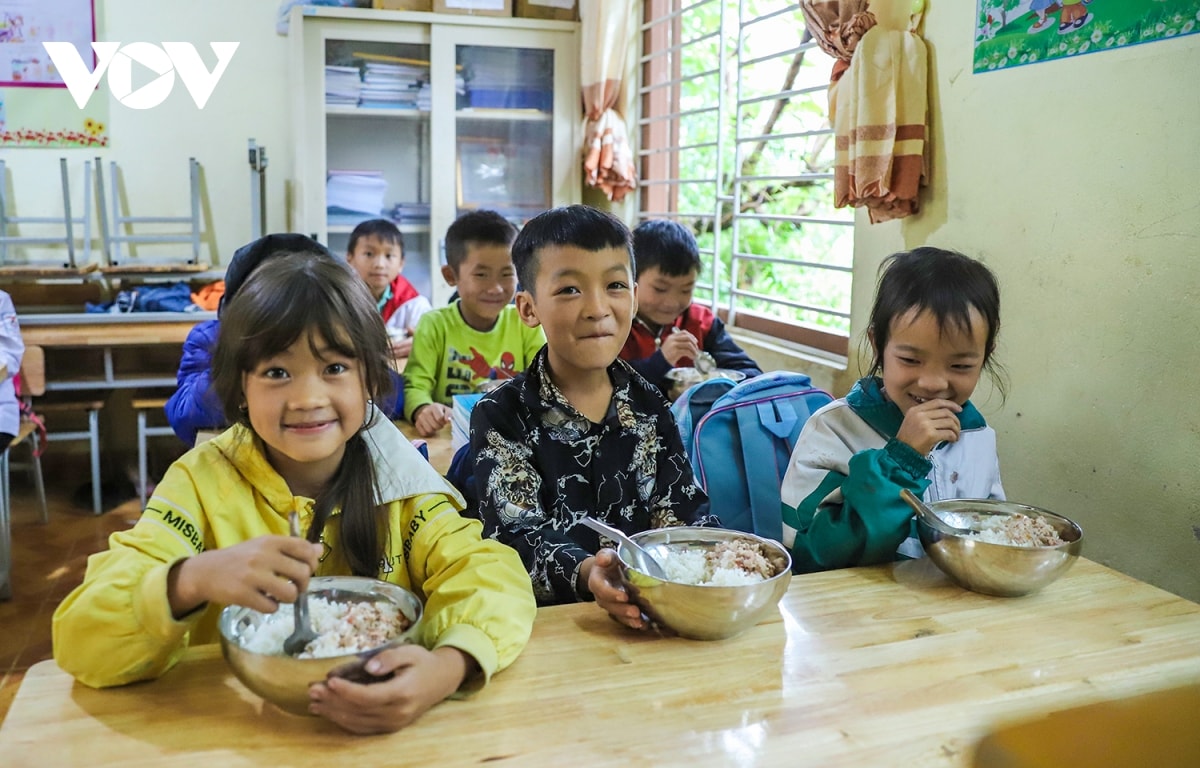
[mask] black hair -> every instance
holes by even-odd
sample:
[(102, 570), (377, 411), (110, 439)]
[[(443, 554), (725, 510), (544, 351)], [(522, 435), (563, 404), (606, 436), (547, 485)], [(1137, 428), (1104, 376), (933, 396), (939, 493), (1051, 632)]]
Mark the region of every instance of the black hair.
[(868, 321), (869, 339), (874, 347), (871, 368), (868, 375), (876, 375), (882, 371), (882, 354), (889, 340), (892, 322), (910, 312), (930, 312), (936, 320), (941, 332), (953, 328), (969, 334), (973, 332), (970, 312), (972, 308), (979, 312), (987, 326), (983, 365), (1004, 398), (1007, 384), (993, 355), (1000, 326), (1000, 299), (998, 283), (992, 271), (982, 263), (958, 252), (926, 246), (890, 255), (881, 265), (875, 297)]
[(636, 268), (630, 231), (622, 221), (612, 214), (584, 205), (571, 205), (551, 209), (540, 214), (525, 224), (512, 247), (512, 255), (519, 282), (523, 290), (533, 293), (538, 269), (538, 251), (549, 246), (573, 246), (593, 253), (608, 248), (624, 249), (629, 256), (631, 273)]
[(353, 254), (358, 241), (365, 237), (373, 237), (386, 244), (398, 244), (402, 257), (404, 253), (404, 244), (402, 234), (398, 227), (392, 220), (377, 218), (363, 221), (356, 225), (350, 235), (347, 247), (348, 255)]
[[(250, 426), (242, 383), (243, 374), (252, 370), (263, 360), (281, 352), (304, 336), (316, 355), (316, 336), (338, 352), (359, 362), (367, 395), (377, 401), (389, 394), (391, 379), (389, 366), (390, 348), (384, 325), (365, 284), (346, 262), (327, 258), (317, 253), (292, 253), (269, 270), (255, 271), (227, 307), (221, 321), (211, 369), (212, 385), (223, 406), (228, 422)], [(315, 499), (313, 523), (306, 535), (309, 541), (317, 542), (334, 509), (341, 509), (341, 549), (354, 575), (377, 576), (386, 543), (376, 505), (377, 477), (361, 430), (347, 441), (344, 457), (330, 484)]]
[(701, 272), (702, 265), (695, 236), (687, 227), (673, 220), (653, 219), (642, 223), (632, 231), (633, 248), (637, 264), (637, 277), (641, 276), (646, 270), (657, 267), (662, 274), (671, 277), (683, 276)]
[(457, 276), (459, 267), (466, 258), (469, 244), (510, 247), (517, 235), (517, 227), (498, 213), (492, 210), (481, 209), (463, 214), (456, 219), (447, 230), (445, 240), (445, 249), (447, 264)]
[(223, 311), (225, 305), (229, 302), (252, 273), (265, 261), (276, 256), (295, 252), (319, 254), (334, 261), (334, 255), (324, 246), (306, 235), (294, 233), (277, 233), (263, 236), (237, 249), (227, 267), (224, 279), (225, 289), (219, 305), (219, 311)]

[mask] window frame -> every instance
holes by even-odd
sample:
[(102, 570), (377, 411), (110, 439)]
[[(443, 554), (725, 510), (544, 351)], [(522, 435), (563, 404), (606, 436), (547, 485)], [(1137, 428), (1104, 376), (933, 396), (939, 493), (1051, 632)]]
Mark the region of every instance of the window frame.
[[(757, 213), (745, 210), (741, 198), (744, 181), (776, 178), (767, 174), (739, 175), (743, 168), (723, 172), (729, 151), (734, 153), (734, 162), (741, 161), (741, 150), (776, 135), (772, 131), (756, 137), (742, 134), (741, 109), (746, 106), (828, 92), (828, 84), (742, 98), (742, 67), (768, 58), (790, 55), (802, 57), (812, 50), (824, 56), (805, 28), (800, 46), (761, 58), (745, 57), (743, 41), (747, 28), (790, 12), (799, 17), (798, 2), (747, 20), (743, 0), (644, 0), (638, 87), (638, 157), (642, 181), (639, 188), (638, 220), (657, 218), (711, 222), (713, 245), (700, 251), (712, 280), (696, 287), (709, 292), (710, 299), (700, 299), (733, 329), (743, 329), (842, 356), (848, 355), (850, 334), (797, 321), (790, 321), (744, 306), (749, 301), (763, 300), (774, 305), (845, 319), (847, 328), (850, 320), (849, 294), (843, 307), (815, 307), (783, 297), (759, 293), (738, 284), (739, 266), (744, 261), (772, 262), (852, 274), (854, 266), (743, 252), (739, 247), (741, 228), (752, 221), (777, 220), (808, 226), (848, 228), (853, 238), (854, 211), (845, 219)], [(717, 114), (718, 139), (715, 143), (715, 176), (680, 180), (680, 155), (685, 151), (711, 147), (709, 142), (680, 147), (681, 121), (707, 113)], [(734, 79), (737, 85), (731, 100), (724, 87), (719, 87), (715, 105), (681, 112), (683, 83), (715, 74), (719, 84)], [(681, 52), (691, 45), (702, 45), (716, 35), (718, 67), (683, 77)], [(683, 15), (719, 3), (718, 31), (683, 40)], [(714, 205), (712, 211), (679, 211), (680, 189), (684, 184), (712, 184)], [(780, 177), (781, 181), (827, 181), (832, 198), (832, 166), (827, 173), (802, 173)], [(780, 134), (782, 138), (832, 136), (832, 125), (819, 130)], [(737, 49), (731, 57), (725, 31), (732, 11)], [(729, 269), (723, 280), (718, 273), (723, 245), (729, 252)], [(727, 130), (731, 109), (735, 111), (731, 130)]]

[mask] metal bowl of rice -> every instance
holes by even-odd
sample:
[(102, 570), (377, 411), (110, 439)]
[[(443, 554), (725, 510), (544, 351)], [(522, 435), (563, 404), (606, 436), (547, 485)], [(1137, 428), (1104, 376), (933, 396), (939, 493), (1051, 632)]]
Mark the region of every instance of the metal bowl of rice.
[(941, 570), (962, 587), (983, 594), (1009, 597), (1026, 595), (1038, 591), (1064, 574), (1079, 556), (1083, 538), (1082, 529), (1070, 519), (1037, 507), (1007, 501), (957, 499), (934, 502), (928, 505), (936, 514), (952, 526), (972, 529), (971, 535), (946, 534), (934, 528), (916, 516), (919, 537), (927, 555)]
[(747, 375), (743, 371), (728, 369), (717, 369), (704, 373), (693, 367), (679, 367), (670, 369), (665, 375), (668, 385), (667, 395), (672, 401), (677, 399), (685, 391), (696, 384), (712, 379), (721, 378), (728, 379), (736, 383), (745, 379)]
[(219, 617), (220, 640), (223, 653), (234, 674), (249, 689), (264, 699), (293, 714), (308, 715), (308, 686), (333, 674), (358, 679), (366, 679), (361, 667), (365, 661), (383, 649), (411, 641), (422, 614), (422, 604), (416, 596), (404, 588), (372, 578), (345, 576), (311, 578), (309, 589), (309, 610), (311, 622), (318, 636), (302, 654), (292, 658), (283, 652), (283, 641), (294, 629), (292, 605), (283, 603), (275, 613), (266, 614), (241, 606), (227, 606)]
[(787, 550), (777, 542), (744, 532), (704, 527), (674, 527), (641, 532), (630, 537), (653, 554), (667, 572), (670, 581), (656, 579), (630, 566), (625, 547), (617, 547), (625, 587), (646, 615), (661, 628), (690, 639), (713, 640), (731, 637), (757, 624), (773, 611), (787, 589), (791, 578), (791, 558)]

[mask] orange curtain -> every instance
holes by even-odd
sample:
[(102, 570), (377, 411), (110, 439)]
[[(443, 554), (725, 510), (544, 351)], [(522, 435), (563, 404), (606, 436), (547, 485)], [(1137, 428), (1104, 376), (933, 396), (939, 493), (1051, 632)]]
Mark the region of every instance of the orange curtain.
[(858, 42), (868, 30), (877, 24), (874, 15), (868, 11), (869, 0), (801, 0), (800, 5), (809, 31), (823, 51), (835, 59), (830, 83), (836, 83), (848, 66)]
[(920, 12), (912, 14), (908, 30), (890, 30), (876, 25), (863, 35), (843, 76), (830, 91), (830, 100), (836, 100), (836, 109), (830, 108), (835, 137), (834, 206), (867, 207), (871, 224), (909, 216), (920, 211), (920, 189), (927, 183), (928, 145), (927, 47), (917, 31), (921, 16)]
[(621, 95), (629, 47), (637, 27), (632, 0), (580, 0), (582, 108), (585, 116), (584, 143), (582, 150), (585, 179), (588, 185), (602, 189), (610, 201), (621, 201), (637, 184), (637, 173), (623, 118), (615, 108)]
[(920, 188), (926, 184), (928, 161), (927, 51), (917, 31), (924, 3), (915, 1), (908, 31), (893, 31), (879, 27), (865, 0), (799, 0), (808, 28), (822, 50), (835, 58), (829, 92), (829, 115), (835, 135), (834, 207), (866, 207), (872, 224), (918, 213)]

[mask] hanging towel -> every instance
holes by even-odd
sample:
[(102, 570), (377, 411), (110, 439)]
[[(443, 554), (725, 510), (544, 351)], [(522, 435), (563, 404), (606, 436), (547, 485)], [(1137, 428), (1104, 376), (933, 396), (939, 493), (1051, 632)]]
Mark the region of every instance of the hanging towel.
[(919, 211), (919, 188), (926, 183), (928, 142), (927, 53), (925, 44), (916, 31), (921, 14), (914, 14), (908, 30), (889, 30), (877, 25), (866, 32), (857, 46), (848, 69), (838, 83), (834, 97), (835, 167), (834, 182), (836, 207), (867, 207), (872, 224), (912, 215)]

